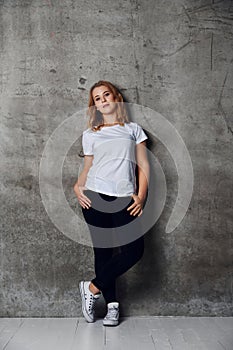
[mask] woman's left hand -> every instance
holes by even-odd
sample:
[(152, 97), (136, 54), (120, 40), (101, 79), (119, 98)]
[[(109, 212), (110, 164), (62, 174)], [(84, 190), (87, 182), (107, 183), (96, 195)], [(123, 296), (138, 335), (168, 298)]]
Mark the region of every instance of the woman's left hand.
[(134, 198), (134, 202), (131, 206), (127, 208), (127, 211), (132, 210), (130, 209), (134, 209), (130, 212), (130, 215), (138, 215), (138, 216), (142, 215), (143, 211), (143, 204), (144, 202), (138, 195), (134, 194), (132, 196), (133, 200)]

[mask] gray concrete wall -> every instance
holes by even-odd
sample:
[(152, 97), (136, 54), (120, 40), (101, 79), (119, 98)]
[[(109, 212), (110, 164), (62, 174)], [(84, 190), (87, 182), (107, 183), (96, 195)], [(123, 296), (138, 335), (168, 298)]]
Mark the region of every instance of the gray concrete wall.
[[(105, 79), (118, 85), (129, 102), (141, 104), (159, 112), (175, 126), (185, 142), (193, 162), (194, 176), (193, 196), (187, 214), (176, 230), (169, 234), (165, 233), (165, 227), (177, 196), (177, 176), (174, 164), (166, 149), (151, 136), (151, 149), (160, 161), (166, 176), (168, 190), (166, 204), (160, 219), (145, 237), (145, 253), (141, 261), (118, 280), (118, 293), (123, 315), (232, 315), (232, 235), (233, 227), (232, 204), (233, 191), (232, 176), (232, 152), (233, 130), (232, 107), (233, 57), (233, 10), (232, 1), (196, 0), (166, 0), (88, 1), (78, 0), (0, 0), (0, 95), (1, 203), (1, 267), (0, 316), (8, 317), (29, 316), (81, 316), (78, 280), (93, 278), (93, 250), (68, 238), (54, 226), (46, 212), (41, 199), (39, 185), (39, 165), (46, 142), (56, 127), (79, 108), (87, 105), (88, 90), (96, 80)], [(64, 190), (71, 207), (81, 215), (73, 190), (80, 158), (76, 155), (80, 148), (80, 138), (70, 150), (64, 164), (63, 175)]]

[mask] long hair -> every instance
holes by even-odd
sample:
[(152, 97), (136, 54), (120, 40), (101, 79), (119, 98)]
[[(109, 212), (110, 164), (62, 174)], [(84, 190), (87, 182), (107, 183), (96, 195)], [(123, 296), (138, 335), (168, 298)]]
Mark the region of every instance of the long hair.
[(85, 115), (89, 116), (88, 127), (89, 127), (94, 131), (98, 131), (102, 125), (104, 121), (104, 119), (101, 113), (97, 110), (92, 94), (94, 88), (101, 86), (106, 86), (112, 93), (115, 99), (116, 105), (116, 118), (118, 122), (123, 124), (124, 126), (124, 123), (128, 123), (130, 122), (128, 117), (123, 98), (121, 94), (117, 88), (113, 84), (108, 81), (102, 80), (101, 80), (97, 82), (90, 88), (89, 95), (88, 108)]

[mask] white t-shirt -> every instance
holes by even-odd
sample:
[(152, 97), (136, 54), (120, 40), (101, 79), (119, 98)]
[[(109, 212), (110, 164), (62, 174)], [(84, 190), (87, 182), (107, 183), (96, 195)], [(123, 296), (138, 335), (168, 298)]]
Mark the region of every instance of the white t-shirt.
[(132, 195), (136, 190), (136, 180), (135, 176), (136, 160), (136, 144), (140, 143), (148, 138), (144, 132), (141, 126), (134, 122), (126, 123), (122, 126), (118, 124), (111, 126), (102, 127), (99, 131), (94, 131), (89, 128), (83, 132), (82, 139), (82, 143), (84, 155), (94, 155), (92, 165), (88, 172), (85, 186), (87, 189), (113, 196), (122, 197)]

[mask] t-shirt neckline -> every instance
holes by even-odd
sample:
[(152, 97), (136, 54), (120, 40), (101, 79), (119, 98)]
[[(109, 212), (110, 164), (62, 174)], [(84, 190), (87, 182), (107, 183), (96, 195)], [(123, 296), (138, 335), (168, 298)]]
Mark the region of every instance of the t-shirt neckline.
[(107, 129), (110, 128), (118, 126), (122, 126), (119, 124), (114, 124), (116, 125), (107, 126), (103, 126), (101, 129), (101, 130), (105, 128)]

